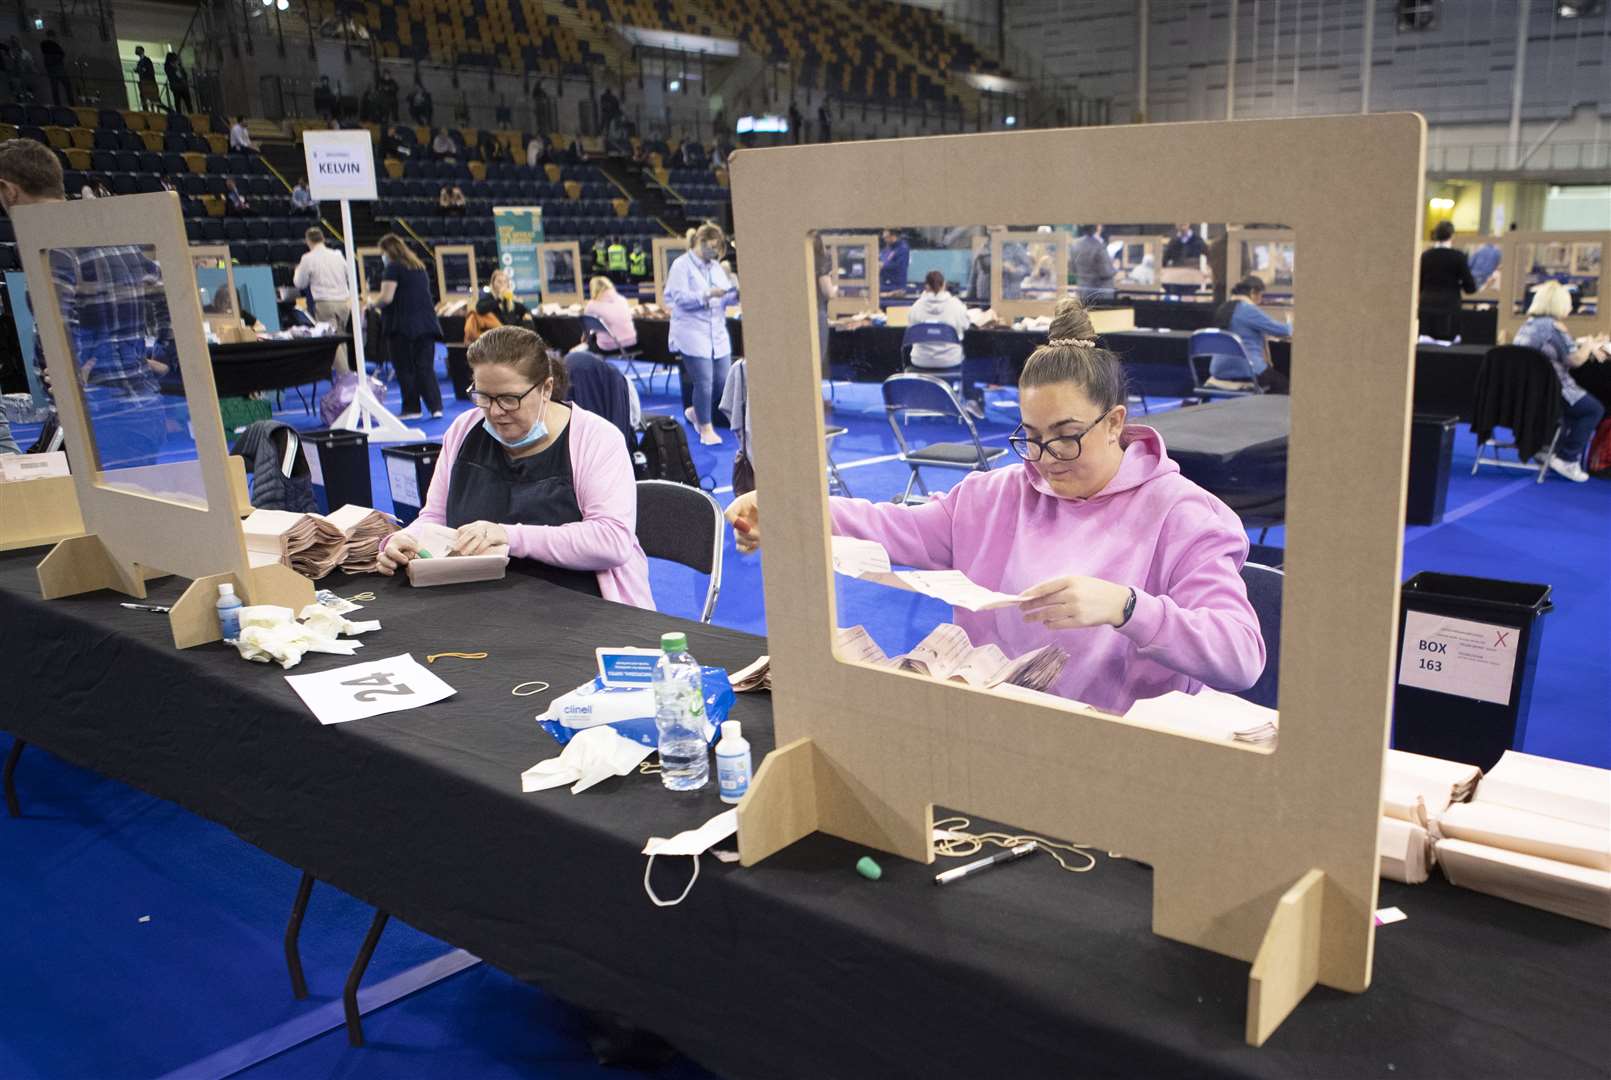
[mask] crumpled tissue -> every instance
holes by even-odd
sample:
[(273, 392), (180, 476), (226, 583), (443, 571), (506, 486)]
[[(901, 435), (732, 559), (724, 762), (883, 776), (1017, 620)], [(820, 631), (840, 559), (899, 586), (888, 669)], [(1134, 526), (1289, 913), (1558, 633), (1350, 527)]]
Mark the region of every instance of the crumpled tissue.
[(253, 605), (240, 608), (241, 634), (234, 644), (242, 658), (259, 662), (276, 661), (285, 669), (293, 668), (308, 651), (351, 656), (362, 644), (358, 642), (338, 640), (341, 634), (354, 635), (381, 628), (378, 621), (352, 622), (317, 603), (304, 608), (298, 617), (290, 608), (272, 605)]
[(573, 783), (571, 794), (577, 794), (612, 776), (627, 776), (652, 752), (652, 748), (626, 738), (607, 725), (578, 731), (566, 744), (559, 756), (538, 763), (521, 774), (522, 792), (532, 792)]

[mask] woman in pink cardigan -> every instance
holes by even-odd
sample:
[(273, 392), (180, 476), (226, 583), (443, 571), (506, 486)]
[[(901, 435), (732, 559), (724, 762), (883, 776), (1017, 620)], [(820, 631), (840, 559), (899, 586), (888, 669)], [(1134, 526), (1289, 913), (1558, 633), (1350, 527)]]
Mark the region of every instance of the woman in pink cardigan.
[[(634, 471), (619, 430), (607, 420), (563, 403), (566, 369), (537, 334), (515, 326), (487, 331), (468, 350), (473, 377), (471, 397), (479, 408), (460, 415), (450, 425), (418, 523), (435, 523), (458, 530), (453, 552), (470, 556), (507, 543), (514, 569), (574, 590), (653, 610), (646, 557), (636, 538), (636, 491)], [(393, 534), (379, 556), (380, 572), (391, 575), (415, 557), (419, 543), (409, 529)]]
[(596, 342), (596, 347), (607, 352), (614, 352), (633, 347), (638, 341), (630, 307), (608, 277), (598, 276), (592, 279), (590, 285), (591, 298), (584, 309), (584, 314), (598, 318), (604, 325), (607, 332), (599, 335)]
[[(956, 608), (953, 616), (976, 646), (991, 642), (1013, 657), (1055, 642), (1071, 656), (1051, 692), (1112, 712), (1124, 714), (1136, 700), (1178, 690), (1195, 693), (1205, 685), (1230, 692), (1255, 684), (1265, 665), (1265, 643), (1239, 573), (1250, 546), (1238, 518), (1219, 499), (1182, 476), (1153, 428), (1126, 424), (1125, 380), (1117, 358), (1100, 347), (1082, 304), (1073, 298), (1060, 303), (1046, 345), (1031, 355), (1020, 379), (1021, 429), (1008, 440), (1023, 464), (968, 475), (953, 488), (924, 505), (908, 506), (845, 498), (830, 499), (833, 532), (884, 544), (893, 563), (929, 570), (955, 569), (989, 589), (1026, 597), (1016, 606), (977, 613)], [(728, 512), (741, 550), (753, 550), (760, 542), (758, 506), (753, 492), (734, 501)]]

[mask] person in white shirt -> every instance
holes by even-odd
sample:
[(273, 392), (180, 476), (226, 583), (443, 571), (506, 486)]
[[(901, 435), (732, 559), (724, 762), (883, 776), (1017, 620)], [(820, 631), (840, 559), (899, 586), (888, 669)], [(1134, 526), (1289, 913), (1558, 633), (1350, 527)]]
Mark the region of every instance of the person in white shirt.
[(971, 326), (966, 306), (946, 288), (945, 276), (941, 270), (932, 270), (925, 276), (924, 289), (909, 311), (908, 324), (940, 323), (949, 326), (955, 331), (959, 340), (957, 344), (916, 342), (911, 345), (910, 369), (921, 372), (963, 368), (964, 409), (977, 418), (983, 416), (982, 390), (977, 390), (978, 365), (968, 364), (961, 341)]
[[(333, 326), (338, 332), (346, 332), (350, 318), (351, 306), (346, 263), (342, 254), (326, 246), (323, 231), (318, 228), (310, 228), (304, 233), (308, 249), (293, 274), (293, 284), (300, 291), (310, 293), (315, 321)], [(346, 370), (345, 349), (340, 349), (336, 357), (336, 370)]]
[(229, 139), (230, 151), (240, 153), (256, 153), (256, 148), (253, 144), (244, 116), (239, 116), (230, 130)]
[(306, 178), (300, 178), (291, 193), (291, 199), (294, 209), (301, 213), (316, 212), (317, 204), (313, 198), (307, 184)]

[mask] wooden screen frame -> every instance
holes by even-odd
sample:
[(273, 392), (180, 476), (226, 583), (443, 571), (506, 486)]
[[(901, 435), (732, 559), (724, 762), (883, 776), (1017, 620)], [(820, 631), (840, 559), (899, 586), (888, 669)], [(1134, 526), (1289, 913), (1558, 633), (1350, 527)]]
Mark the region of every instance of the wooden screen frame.
[(198, 257), (221, 258), (224, 263), (232, 310), (228, 313), (213, 313), (203, 310), (204, 323), (213, 326), (239, 326), (244, 325), (239, 309), (239, 301), (233, 273), (233, 261), (231, 251), (227, 244), (221, 245), (190, 245), (190, 252), (193, 259)]
[[(1054, 313), (1057, 303), (1070, 294), (1069, 275), (1070, 238), (1068, 233), (1055, 229), (1050, 233), (1003, 230), (992, 230), (990, 234), (991, 269), (991, 307), (1004, 319), (1015, 319), (1021, 317), (1050, 317)], [(1059, 271), (1055, 294), (1049, 299), (1004, 299), (1004, 249), (1007, 243), (1040, 244), (1051, 243), (1055, 248), (1053, 258)]]
[[(657, 307), (665, 307), (664, 292), (671, 264), (681, 254), (692, 249), (685, 237), (652, 237), (651, 261), (653, 278), (654, 300)], [(677, 256), (667, 256), (672, 251), (677, 251)]]
[(364, 268), (364, 259), (372, 257), (383, 257), (382, 249), (376, 246), (354, 248), (355, 268), (358, 280), (361, 300), (360, 309), (364, 306), (372, 292), (379, 292), (380, 282), (376, 282), (372, 290)]
[[(580, 244), (576, 241), (546, 241), (535, 244), (535, 251), (538, 262), (538, 269), (541, 303), (566, 305), (575, 304), (586, 304), (590, 275), (582, 262)], [(546, 254), (551, 251), (571, 254), (576, 270), (576, 287), (574, 292), (563, 292), (551, 291)]]
[(1155, 279), (1151, 284), (1142, 284), (1129, 280), (1121, 279), (1118, 275), (1134, 268), (1115, 265), (1116, 272), (1114, 290), (1119, 293), (1133, 293), (1153, 296), (1162, 294), (1162, 286), (1155, 277), (1161, 268), (1162, 252), (1165, 241), (1153, 236), (1117, 235), (1111, 236), (1104, 233), (1103, 240), (1108, 242), (1119, 241), (1127, 247), (1133, 243), (1142, 245), (1144, 257), (1149, 254), (1154, 257), (1153, 268)]
[[(438, 303), (443, 304), (464, 300), (473, 303), (479, 295), (480, 284), (478, 273), (476, 252), (473, 245), (440, 245), (434, 248), (434, 257), (438, 288)], [(470, 288), (468, 292), (447, 291), (445, 275), (445, 256), (466, 255), (469, 261)]]
[(863, 279), (848, 279), (849, 286), (866, 289), (866, 297), (836, 296), (829, 299), (827, 308), (830, 318), (880, 310), (881, 303), (879, 267), (880, 234), (849, 234), (839, 233), (822, 233), (821, 239), (835, 283), (839, 284), (837, 250), (859, 248), (863, 250), (866, 273)]
[[(70, 459), (79, 464), (71, 473), (86, 534), (59, 542), (37, 568), (43, 597), (50, 599), (106, 588), (144, 599), (146, 579), (167, 573), (193, 579), (169, 615), (175, 646), (182, 648), (220, 639), (213, 604), (219, 582), (232, 582), (245, 604), (272, 603), (299, 609), (314, 600), (312, 583), (283, 565), (251, 566), (239, 518), (239, 486), (230, 479), (238, 470), (229, 457), (179, 195), (170, 191), (112, 198), (20, 206), (12, 212), (41, 342)], [(159, 267), (195, 441), (206, 507), (133, 491), (100, 471), (77, 371), (49, 268), (47, 250), (129, 245), (148, 247)]]
[[(1245, 265), (1242, 254), (1243, 243), (1288, 243), (1297, 246), (1297, 234), (1292, 230), (1247, 229), (1231, 225), (1227, 230), (1227, 280), (1224, 285), (1227, 297), (1232, 287), (1244, 277), (1257, 272), (1256, 268), (1250, 268)], [(1290, 296), (1289, 303), (1261, 305), (1266, 313), (1277, 312), (1290, 313), (1297, 304), (1297, 282), (1294, 250), (1294, 265), (1290, 290), (1279, 290), (1273, 280), (1266, 282), (1267, 294)]]
[(1529, 316), (1514, 309), (1526, 294), (1525, 273), (1520, 271), (1520, 255), (1524, 245), (1563, 244), (1567, 247), (1568, 266), (1574, 261), (1576, 245), (1598, 242), (1601, 249), (1601, 269), (1598, 277), (1597, 312), (1591, 315), (1573, 314), (1561, 320), (1573, 338), (1611, 333), (1611, 307), (1605, 294), (1605, 260), (1611, 252), (1611, 231), (1594, 231), (1577, 230), (1552, 232), (1510, 232), (1506, 234), (1501, 265), (1501, 293), (1498, 315), (1498, 341), (1509, 342)]
[[(738, 811), (741, 861), (748, 866), (817, 830), (925, 863), (932, 861), (935, 804), (1053, 836), (1081, 838), (1154, 866), (1152, 926), (1156, 934), (1253, 962), (1245, 1038), (1258, 1046), (1315, 982), (1358, 993), (1370, 985), (1378, 888), (1377, 829), (1395, 674), (1419, 243), (1423, 207), (1425, 121), (1415, 113), (1084, 128), (738, 150), (731, 163), (736, 216), (747, 224), (746, 336), (752, 354), (777, 358), (752, 370), (755, 423), (772, 441), (757, 476), (766, 508), (765, 594), (768, 610), (791, 614), (769, 626), (777, 749), (766, 757)], [(1286, 600), (1281, 633), (1281, 741), (1272, 753), (1133, 724), (1072, 702), (1019, 699), (840, 660), (831, 645), (836, 624), (814, 295), (811, 229), (846, 221), (847, 207), (869, 228), (987, 221), (1260, 220), (1276, 214), (1303, 238), (1316, 302), (1301, 329), (1305, 362), (1292, 380), (1295, 437), (1289, 455)], [(1239, 146), (1282, 145), (1289, 168), (1249, 175)], [(999, 168), (1012, 160), (1038, 162), (1032, 174)], [(1371, 439), (1358, 439), (1357, 416), (1372, 416)]]

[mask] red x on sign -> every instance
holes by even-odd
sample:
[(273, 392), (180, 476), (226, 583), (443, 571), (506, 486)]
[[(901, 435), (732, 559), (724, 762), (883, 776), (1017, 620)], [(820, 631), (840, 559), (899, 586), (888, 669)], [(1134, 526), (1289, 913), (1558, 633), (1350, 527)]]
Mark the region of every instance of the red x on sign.
[(1496, 637), (1495, 648), (1504, 647), (1508, 647), (1507, 639), (1510, 632), (1506, 631), (1496, 631)]

